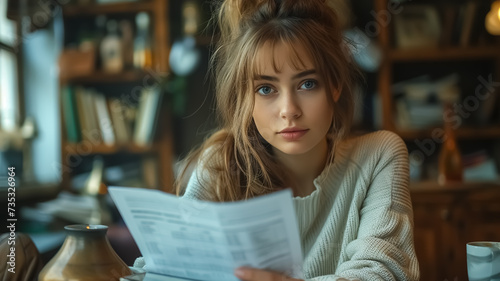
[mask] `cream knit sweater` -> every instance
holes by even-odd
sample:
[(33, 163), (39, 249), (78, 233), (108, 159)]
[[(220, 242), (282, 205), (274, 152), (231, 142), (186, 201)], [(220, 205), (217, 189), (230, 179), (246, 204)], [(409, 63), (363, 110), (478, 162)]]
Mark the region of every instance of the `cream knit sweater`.
[[(326, 168), (314, 181), (315, 189), (308, 197), (293, 197), (299, 228), (304, 259), (303, 267), (304, 277), (308, 280), (343, 280), (347, 279), (360, 280), (419, 280), (419, 270), (413, 242), (413, 216), (408, 184), (408, 154), (404, 142), (395, 134), (385, 131), (381, 131), (343, 141), (337, 147), (334, 163)], [(203, 200), (209, 197), (199, 183), (198, 173), (194, 172), (188, 184), (184, 197)]]

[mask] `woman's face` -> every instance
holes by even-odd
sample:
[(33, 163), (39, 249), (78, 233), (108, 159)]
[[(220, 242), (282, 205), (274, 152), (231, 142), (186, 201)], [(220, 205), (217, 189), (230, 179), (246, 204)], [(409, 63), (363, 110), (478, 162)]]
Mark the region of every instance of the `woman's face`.
[[(293, 44), (289, 46), (278, 42), (274, 47), (266, 42), (257, 54), (257, 73), (253, 79), (255, 103), (252, 116), (258, 131), (265, 140), (272, 145), (275, 153), (282, 153), (290, 155), (304, 154), (316, 149), (326, 149), (326, 135), (331, 125), (333, 116), (333, 109), (327, 97), (325, 82), (301, 44)], [(301, 63), (297, 63), (296, 55), (300, 57)]]

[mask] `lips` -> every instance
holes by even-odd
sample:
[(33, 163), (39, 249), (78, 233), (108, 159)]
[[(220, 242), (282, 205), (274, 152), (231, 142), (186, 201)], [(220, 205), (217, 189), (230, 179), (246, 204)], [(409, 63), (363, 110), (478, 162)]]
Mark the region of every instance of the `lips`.
[(292, 128), (287, 128), (283, 130), (277, 133), (287, 141), (294, 141), (299, 139), (306, 134), (309, 130), (310, 129)]

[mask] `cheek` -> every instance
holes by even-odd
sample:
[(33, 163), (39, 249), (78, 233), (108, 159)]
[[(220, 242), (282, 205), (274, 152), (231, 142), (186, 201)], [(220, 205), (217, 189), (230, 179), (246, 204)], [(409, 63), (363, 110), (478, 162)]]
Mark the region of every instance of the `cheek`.
[(253, 118), (255, 123), (258, 128), (260, 124), (259, 120), (260, 122), (260, 108), (256, 105), (255, 104), (252, 112), (252, 118)]
[(332, 121), (333, 121), (334, 113), (333, 107), (330, 102), (326, 99), (324, 99), (321, 103), (317, 104), (316, 109), (316, 122), (318, 122), (318, 124), (322, 124), (322, 127), (325, 127), (330, 128)]
[(329, 123), (330, 126), (333, 120), (334, 114), (333, 108), (330, 105), (329, 107), (325, 109), (325, 116), (328, 116), (327, 120), (330, 120)]
[(261, 122), (262, 118), (261, 107), (256, 103), (255, 102), (254, 107), (252, 113), (252, 117), (256, 126), (258, 130), (259, 131), (260, 131), (262, 126)]
[(272, 131), (271, 125), (272, 115), (271, 108), (269, 108), (269, 105), (256, 101), (254, 107), (252, 114), (253, 119), (256, 126), (260, 134), (264, 136), (265, 135), (271, 131)]
[(268, 111), (264, 103), (260, 102), (257, 100), (256, 99), (254, 106), (252, 116), (254, 118), (255, 122), (260, 124), (261, 125), (262, 125), (262, 121), (266, 119), (268, 115)]

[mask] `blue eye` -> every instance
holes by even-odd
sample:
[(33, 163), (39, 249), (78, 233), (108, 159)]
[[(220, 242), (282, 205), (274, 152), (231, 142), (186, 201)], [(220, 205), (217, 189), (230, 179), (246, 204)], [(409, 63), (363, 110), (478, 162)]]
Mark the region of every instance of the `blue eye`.
[(263, 96), (269, 95), (273, 93), (273, 89), (271, 87), (267, 86), (262, 86), (257, 89), (257, 92), (261, 95), (265, 95)]
[(316, 87), (317, 82), (313, 80), (306, 80), (300, 87), (300, 89), (306, 89), (304, 90), (314, 89), (312, 88)]

